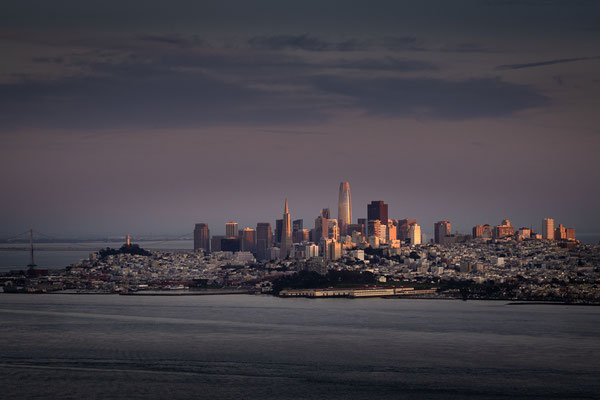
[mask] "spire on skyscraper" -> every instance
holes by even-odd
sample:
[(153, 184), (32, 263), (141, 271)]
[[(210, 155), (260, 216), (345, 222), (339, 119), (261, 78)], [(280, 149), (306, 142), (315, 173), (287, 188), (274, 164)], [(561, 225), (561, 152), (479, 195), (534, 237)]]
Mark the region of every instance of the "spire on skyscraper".
[(280, 256), (283, 260), (289, 253), (290, 249), (292, 246), (292, 234), (291, 219), (288, 208), (288, 203), (286, 197), (285, 204), (282, 225), (281, 239), (280, 248)]

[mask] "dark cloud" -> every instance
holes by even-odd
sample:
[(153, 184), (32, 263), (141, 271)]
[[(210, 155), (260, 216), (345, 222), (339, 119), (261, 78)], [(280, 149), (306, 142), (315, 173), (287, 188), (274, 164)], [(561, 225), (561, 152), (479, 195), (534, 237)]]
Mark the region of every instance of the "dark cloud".
[(483, 45), (479, 43), (471, 42), (466, 43), (448, 44), (441, 47), (439, 50), (443, 52), (471, 53), (482, 53), (489, 52), (490, 49)]
[(568, 58), (556, 59), (537, 62), (532, 63), (514, 64), (501, 65), (494, 68), (497, 70), (510, 70), (537, 67), (556, 64), (576, 62), (579, 61), (595, 60), (600, 59), (600, 56), (593, 57), (588, 57)]
[(369, 44), (367, 41), (354, 38), (336, 43), (332, 46), (335, 50), (342, 51), (359, 51), (368, 49)]
[(586, 7), (594, 4), (596, 0), (488, 0), (487, 4), (491, 5), (500, 6), (516, 6), (539, 7)]
[(294, 35), (286, 34), (281, 35), (265, 36), (255, 36), (248, 39), (247, 43), (252, 46), (258, 48), (272, 50), (300, 50), (316, 52), (329, 51), (358, 51), (368, 49), (369, 45), (368, 41), (352, 38), (337, 42), (330, 41), (306, 34)]
[(417, 43), (417, 38), (413, 36), (398, 36), (400, 37), (392, 36), (387, 36), (382, 39), (383, 47), (386, 49), (394, 51), (403, 50), (426, 50)]
[(302, 35), (286, 35), (264, 36), (256, 36), (248, 39), (248, 43), (252, 46), (272, 50), (282, 50), (287, 49), (313, 51), (324, 51), (330, 49), (330, 44), (327, 42), (318, 38), (304, 34)]
[(353, 79), (330, 75), (323, 75), (314, 79), (315, 87), (325, 92), (344, 96), (349, 100), (345, 105), (362, 108), (370, 114), (393, 116), (409, 116), (438, 119), (458, 120), (487, 117), (501, 117), (529, 108), (545, 106), (549, 102), (548, 98), (540, 94), (533, 88), (529, 86), (509, 83), (497, 78), (474, 79), (459, 81), (425, 78), (399, 78)]
[(65, 61), (63, 57), (35, 57), (31, 60), (36, 63), (54, 63), (59, 64), (64, 62)]
[(178, 46), (200, 45), (204, 42), (195, 36), (191, 37), (185, 37), (180, 35), (152, 34), (145, 34), (138, 37), (139, 40), (149, 42)]
[(400, 59), (392, 57), (385, 57), (383, 58), (366, 58), (351, 60), (343, 60), (339, 62), (330, 64), (334, 67), (362, 70), (374, 70), (389, 71), (404, 72), (427, 71), (433, 71), (439, 69), (436, 65), (427, 61), (415, 60)]
[(183, 127), (219, 124), (255, 124), (308, 123), (322, 121), (326, 118), (316, 103), (296, 101), (293, 96), (223, 81), (199, 72), (189, 73), (146, 65), (124, 63), (116, 65), (105, 65), (102, 70), (96, 65), (96, 71), (102, 71), (103, 75), (64, 79), (50, 82), (32, 81), (0, 85), (0, 130), (31, 126), (47, 128), (76, 129), (95, 129), (127, 127)]

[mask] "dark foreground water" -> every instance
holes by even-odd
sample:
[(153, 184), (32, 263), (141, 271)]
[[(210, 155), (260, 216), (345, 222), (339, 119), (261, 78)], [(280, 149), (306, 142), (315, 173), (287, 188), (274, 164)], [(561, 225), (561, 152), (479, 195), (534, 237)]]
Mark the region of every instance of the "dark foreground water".
[(142, 297), (105, 295), (18, 295), (0, 294), (0, 397), (7, 399), (40, 398), (82, 399), (151, 399), (184, 398), (215, 399), (431, 399), (600, 398), (600, 308), (539, 305), (507, 305), (503, 302), (475, 302), (395, 299), (282, 299), (265, 296)]

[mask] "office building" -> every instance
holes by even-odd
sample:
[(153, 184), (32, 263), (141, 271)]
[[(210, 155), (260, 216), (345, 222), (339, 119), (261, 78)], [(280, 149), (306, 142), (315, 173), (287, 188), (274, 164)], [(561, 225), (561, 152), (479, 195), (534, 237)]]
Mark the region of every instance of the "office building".
[(212, 236), (211, 241), (211, 252), (218, 252), (222, 251), (221, 248), (221, 241), (226, 237), (224, 236)]
[(438, 244), (444, 244), (444, 237), (451, 234), (451, 223), (448, 221), (439, 221), (434, 224), (434, 242)]
[(258, 260), (263, 260), (268, 259), (268, 254), (267, 250), (272, 246), (273, 237), (270, 223), (258, 223), (256, 230), (256, 251)]
[(492, 234), (492, 229), (490, 225), (488, 224), (484, 224), (486, 225), (476, 225), (473, 229), (473, 238), (476, 239), (491, 239), (493, 235)]
[(566, 240), (566, 228), (561, 224), (560, 224), (555, 228), (554, 235), (554, 239), (557, 240)]
[(279, 243), (281, 243), (281, 235), (282, 231), (283, 219), (277, 219), (275, 225), (275, 233), (274, 238), (275, 236), (275, 244), (276, 242), (279, 246)]
[(346, 235), (353, 236), (351, 235), (355, 232), (361, 233), (359, 234), (364, 235), (364, 226), (361, 224), (348, 224), (347, 229)]
[(549, 240), (554, 240), (555, 229), (554, 228), (554, 219), (550, 218), (545, 218), (543, 219), (542, 228), (542, 239)]
[(327, 238), (329, 234), (328, 223), (328, 218), (325, 217), (322, 210), (321, 215), (319, 215), (315, 220), (315, 226), (313, 232), (313, 236), (312, 241), (318, 244), (322, 238)]
[(347, 226), (352, 223), (352, 215), (351, 198), (349, 184), (348, 182), (341, 182), (339, 187), (338, 210), (338, 223), (341, 235), (347, 235)]
[(493, 233), (493, 237), (496, 239), (508, 238), (514, 236), (515, 230), (514, 232), (514, 228), (511, 223), (508, 219), (504, 219), (500, 225), (496, 225), (494, 228)]
[(222, 239), (221, 240), (221, 251), (229, 251), (234, 253), (240, 251), (240, 238), (238, 237), (226, 237)]
[(409, 240), (409, 233), (410, 225), (412, 224), (416, 224), (418, 220), (414, 219), (404, 219), (398, 221), (397, 237), (401, 242), (402, 243), (407, 243)]
[(298, 220), (294, 220), (292, 224), (292, 232), (303, 229), (303, 219), (296, 219)]
[(380, 200), (378, 201), (372, 201), (367, 207), (367, 221), (375, 220), (379, 220), (382, 225), (387, 226), (388, 222), (388, 204), (386, 204)]
[(408, 236), (410, 241), (410, 245), (417, 245), (421, 244), (421, 230), (419, 225), (415, 223), (414, 223), (409, 226)]
[(241, 239), (241, 251), (253, 253), (256, 253), (256, 230), (248, 227), (242, 230)]
[(225, 224), (226, 237), (230, 238), (233, 237), (238, 237), (239, 234), (238, 229), (238, 223), (234, 222), (229, 222)]
[(197, 251), (201, 249), (206, 253), (210, 253), (210, 232), (207, 224), (203, 223), (195, 224), (194, 233), (194, 250)]

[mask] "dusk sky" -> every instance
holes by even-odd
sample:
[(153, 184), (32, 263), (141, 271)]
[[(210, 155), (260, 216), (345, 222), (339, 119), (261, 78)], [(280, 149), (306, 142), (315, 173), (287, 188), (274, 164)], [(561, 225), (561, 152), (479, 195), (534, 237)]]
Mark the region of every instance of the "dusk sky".
[(366, 203), (380, 199), (389, 204), (390, 218), (415, 218), (429, 236), (436, 220), (451, 220), (453, 230), (469, 234), (474, 224), (498, 224), (506, 216), (516, 227), (531, 226), (539, 232), (544, 216), (577, 230), (578, 239), (597, 242), (600, 237), (600, 1), (569, 0), (391, 1), (154, 1), (106, 0), (101, 2), (4, 0), (0, 4), (0, 178), (0, 237), (10, 237), (31, 227), (47, 234), (69, 236), (134, 235), (150, 234), (181, 235), (192, 232), (194, 223), (208, 222), (212, 234), (222, 234), (226, 221), (236, 221), (243, 227), (280, 219), (287, 196), (292, 219), (303, 218), (310, 229), (320, 209), (328, 206), (336, 217), (339, 182), (350, 181), (354, 219), (366, 217)]

